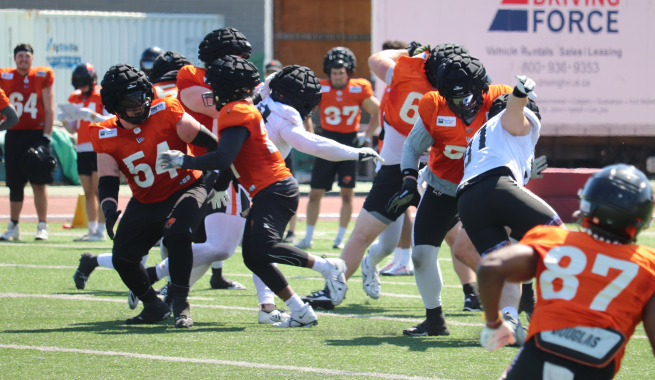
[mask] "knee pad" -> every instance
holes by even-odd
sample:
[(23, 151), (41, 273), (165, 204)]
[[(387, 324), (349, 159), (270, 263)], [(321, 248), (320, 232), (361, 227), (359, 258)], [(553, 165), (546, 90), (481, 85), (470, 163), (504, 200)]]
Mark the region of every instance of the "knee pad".
[(429, 245), (421, 245), (412, 247), (412, 260), (415, 268), (419, 268), (426, 263), (431, 260), (437, 260), (438, 256), (439, 248)]
[(24, 198), (24, 186), (13, 186), (9, 187), (9, 197), (10, 201), (15, 202), (23, 202)]

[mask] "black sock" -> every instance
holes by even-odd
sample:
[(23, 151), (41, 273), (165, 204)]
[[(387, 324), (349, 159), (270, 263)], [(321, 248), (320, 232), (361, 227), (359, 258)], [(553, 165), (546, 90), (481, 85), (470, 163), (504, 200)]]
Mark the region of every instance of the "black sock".
[(445, 317), (441, 306), (438, 307), (433, 309), (427, 309), (426, 307), (426, 315), (427, 319), (435, 321), (440, 321), (445, 320)]
[(473, 294), (478, 295), (478, 289), (476, 281), (471, 283), (462, 285), (464, 294), (466, 295)]
[(147, 292), (143, 295), (137, 297), (145, 304), (152, 303), (158, 301), (159, 301), (159, 299), (156, 294), (156, 293), (152, 287), (150, 287)]
[(173, 291), (173, 312), (175, 316), (179, 316), (184, 310), (189, 308), (188, 297), (189, 292), (190, 288), (189, 287), (174, 285), (176, 284), (171, 284)]
[(216, 276), (218, 278), (222, 278), (222, 267), (220, 268), (212, 268), (212, 276)]
[(18, 225), (19, 221), (17, 220), (11, 220), (12, 223), (14, 223), (14, 225)]
[(159, 279), (157, 275), (156, 267), (152, 266), (154, 267), (150, 267), (146, 268), (146, 271), (148, 275), (149, 279), (151, 285), (157, 282)]

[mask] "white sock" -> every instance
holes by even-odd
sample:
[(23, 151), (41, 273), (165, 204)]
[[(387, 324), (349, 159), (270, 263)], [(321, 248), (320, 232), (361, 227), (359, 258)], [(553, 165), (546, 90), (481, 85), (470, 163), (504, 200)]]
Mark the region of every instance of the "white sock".
[(517, 321), (519, 320), (519, 318), (517, 310), (513, 307), (504, 307), (501, 312), (504, 316), (505, 312), (509, 312), (512, 317)]
[(253, 274), (253, 281), (255, 285), (256, 290), (259, 304), (275, 304), (274, 294), (263, 282), (257, 275)]
[(399, 265), (404, 266), (409, 266), (409, 265), (411, 258), (411, 249), (409, 248), (402, 248), (400, 249), (401, 253), (400, 258)]
[(167, 258), (155, 266), (157, 275), (158, 278), (161, 279), (168, 276), (169, 274), (168, 258)]
[(97, 259), (99, 266), (106, 267), (104, 268), (114, 269), (114, 267), (112, 261), (112, 254), (110, 253), (104, 253), (106, 254), (102, 254), (98, 255)]
[(329, 274), (333, 267), (332, 264), (322, 257), (314, 256), (315, 261), (312, 267), (312, 269), (320, 273), (325, 277), (325, 276), (330, 275)]
[(98, 227), (98, 223), (95, 221), (88, 221), (88, 229), (90, 234), (91, 234), (95, 233)]
[(443, 284), (441, 272), (438, 259), (439, 248), (428, 245), (413, 246), (413, 255), (412, 259), (415, 267), (415, 280), (426, 309), (433, 309), (441, 306), (441, 291)]
[(396, 264), (400, 263), (401, 260), (402, 250), (400, 247), (396, 247), (394, 251), (393, 263)]
[(344, 237), (347, 230), (347, 228), (345, 227), (339, 227), (338, 233), (336, 238), (334, 242), (338, 244), (341, 243)]
[(103, 233), (101, 234), (105, 234), (106, 223), (97, 223), (97, 227), (96, 231), (99, 231)]
[(297, 294), (295, 294), (284, 303), (289, 307), (289, 308), (292, 312), (296, 312), (300, 310), (304, 305), (304, 304), (301, 299)]
[(148, 256), (148, 254), (144, 255), (141, 261), (141, 264), (145, 267), (147, 262)]
[(189, 279), (190, 287), (191, 287), (201, 278), (206, 274), (210, 267), (210, 264), (205, 264), (193, 268), (190, 275), (190, 281)]
[(312, 240), (315, 226), (307, 225), (306, 228), (306, 234), (303, 240), (310, 241)]
[(216, 261), (211, 264), (211, 268), (218, 269), (222, 268), (223, 266), (223, 261)]

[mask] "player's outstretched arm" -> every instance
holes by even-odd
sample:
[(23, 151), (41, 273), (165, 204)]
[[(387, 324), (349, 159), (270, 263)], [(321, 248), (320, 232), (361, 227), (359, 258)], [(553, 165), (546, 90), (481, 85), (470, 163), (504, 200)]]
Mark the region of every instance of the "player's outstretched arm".
[(643, 314), (643, 325), (651, 345), (652, 352), (655, 356), (655, 296), (653, 296), (647, 304)]
[(407, 138), (403, 146), (403, 152), (401, 160), (401, 170), (412, 169), (418, 172), (420, 157), (434, 144), (434, 140), (425, 127), (421, 117), (419, 117)]
[(294, 148), (299, 151), (308, 154), (330, 161), (337, 161), (358, 160), (359, 156), (359, 149), (340, 144), (333, 140), (325, 138), (321, 136), (307, 132), (303, 125), (294, 125), (293, 127), (287, 128), (282, 128), (280, 136)]
[(368, 58), (368, 62), (370, 70), (384, 82), (388, 71), (388, 70), (394, 66), (396, 61), (402, 56), (409, 56), (408, 50), (404, 49), (399, 49), (397, 50), (384, 50), (374, 54)]
[(535, 86), (535, 82), (531, 79), (524, 76), (516, 76), (518, 81), (513, 91), (509, 96), (507, 102), (506, 110), (501, 116), (501, 123), (504, 129), (514, 136), (524, 136), (530, 133), (532, 126), (524, 114), (524, 108), (528, 103), (528, 95), (532, 98), (537, 98), (534, 92)]
[(117, 202), (119, 191), (120, 181), (119, 179), (120, 173), (118, 164), (112, 156), (104, 153), (97, 153), (97, 160), (99, 183), (98, 187), (100, 204), (106, 220), (106, 230), (109, 237), (113, 240), (114, 236), (114, 226), (122, 212), (117, 209)]
[(18, 123), (19, 119), (15, 109), (10, 103), (8, 106), (0, 110), (0, 114), (4, 116), (6, 120), (0, 122), (0, 131), (4, 131), (7, 130), (13, 126)]

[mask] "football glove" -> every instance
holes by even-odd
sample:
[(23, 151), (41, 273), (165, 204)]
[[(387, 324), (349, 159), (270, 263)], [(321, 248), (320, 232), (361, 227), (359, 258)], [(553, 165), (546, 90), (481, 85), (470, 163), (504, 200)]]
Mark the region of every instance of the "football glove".
[(364, 147), (366, 148), (360, 148), (359, 151), (359, 161), (365, 161), (373, 159), (374, 163), (381, 162), (383, 163), (384, 161), (377, 152), (370, 148)]
[(218, 209), (222, 207), (227, 207), (227, 203), (231, 201), (228, 191), (220, 191), (212, 190), (208, 197), (208, 200), (214, 210)]
[(157, 157), (157, 163), (161, 168), (165, 170), (181, 168), (183, 164), (185, 155), (181, 152), (176, 150), (167, 150), (169, 151), (160, 152)]
[(44, 153), (48, 156), (50, 156), (51, 150), (51, 141), (52, 137), (48, 135), (44, 134), (40, 139), (39, 142), (39, 146), (41, 146)]
[(357, 143), (357, 147), (359, 147), (363, 146), (366, 140), (366, 133), (364, 132), (358, 132), (356, 137), (353, 139), (353, 143)]
[(422, 47), (422, 44), (416, 41), (412, 41), (407, 45), (406, 49), (408, 52), (410, 57), (414, 56), (416, 54), (416, 50)]
[(431, 50), (431, 46), (429, 44), (427, 45), (423, 45), (417, 48), (414, 52), (414, 56), (420, 54), (424, 52), (426, 52), (429, 54)]
[(534, 91), (536, 84), (533, 80), (525, 76), (517, 76), (516, 77), (518, 81), (515, 88), (523, 94), (528, 96), (532, 99), (536, 99), (538, 97)]
[(486, 325), (480, 337), (480, 343), (483, 348), (490, 352), (492, 352), (508, 344), (515, 344), (515, 337), (512, 325), (507, 321), (503, 321), (499, 328), (493, 329)]
[(105, 212), (106, 228), (107, 234), (111, 240), (113, 240), (115, 235), (114, 232), (114, 226), (118, 219), (118, 218), (122, 212), (122, 211), (118, 210), (114, 209), (110, 209), (106, 211)]
[(401, 190), (395, 194), (389, 201), (387, 205), (386, 211), (391, 213), (400, 214), (404, 213), (410, 205), (418, 206), (421, 197), (419, 193), (416, 180), (412, 178), (406, 178), (403, 183)]
[(541, 172), (547, 168), (548, 168), (547, 160), (545, 155), (544, 155), (532, 160), (532, 167), (530, 179), (540, 179), (545, 177)]

